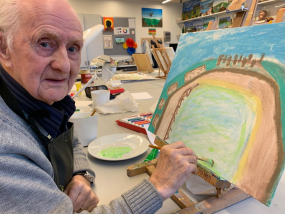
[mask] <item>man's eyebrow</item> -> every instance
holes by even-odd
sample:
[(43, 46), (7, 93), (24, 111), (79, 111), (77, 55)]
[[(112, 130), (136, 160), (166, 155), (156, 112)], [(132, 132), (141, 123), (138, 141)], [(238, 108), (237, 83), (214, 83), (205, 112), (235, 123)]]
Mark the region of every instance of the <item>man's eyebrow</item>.
[[(38, 39), (42, 37), (46, 37), (54, 39), (60, 39), (60, 35), (55, 32), (47, 30), (44, 30), (40, 32), (37, 37)], [(76, 39), (72, 39), (69, 43), (84, 43), (84, 42), (83, 38), (78, 38), (80, 39), (74, 38)]]
[(37, 38), (46, 37), (44, 36), (51, 38), (58, 39), (59, 37), (60, 36), (56, 33), (52, 31), (47, 30), (43, 30), (38, 34)]

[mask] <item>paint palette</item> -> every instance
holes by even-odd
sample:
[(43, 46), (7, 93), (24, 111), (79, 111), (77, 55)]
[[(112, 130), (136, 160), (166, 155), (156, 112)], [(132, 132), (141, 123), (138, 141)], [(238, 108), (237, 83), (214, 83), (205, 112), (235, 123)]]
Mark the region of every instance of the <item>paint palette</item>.
[(141, 133), (147, 134), (145, 129), (144, 126), (149, 124), (152, 118), (152, 113), (141, 113), (143, 114), (134, 115), (130, 117), (121, 119), (116, 121), (118, 125)]
[(114, 134), (112, 135), (107, 135), (96, 139), (89, 144), (88, 149), (89, 154), (98, 159), (110, 161), (118, 161), (130, 159), (138, 156), (142, 154), (147, 151), (149, 143), (147, 139), (137, 135), (129, 134)]

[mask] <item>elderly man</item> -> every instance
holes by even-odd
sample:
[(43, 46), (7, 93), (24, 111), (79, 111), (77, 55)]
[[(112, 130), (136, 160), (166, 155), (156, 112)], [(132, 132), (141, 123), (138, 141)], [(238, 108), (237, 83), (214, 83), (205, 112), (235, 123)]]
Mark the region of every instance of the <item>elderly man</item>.
[(80, 212), (84, 210), (95, 213), (154, 213), (162, 206), (162, 202), (173, 194), (196, 169), (196, 157), (192, 150), (188, 148), (180, 141), (162, 149), (157, 168), (149, 180), (145, 180), (119, 198), (114, 200), (108, 205), (97, 206), (99, 200), (89, 185), (93, 182), (94, 172), (89, 168), (86, 156), (78, 139), (73, 137), (73, 125), (67, 121), (75, 110), (75, 105), (72, 99), (67, 95), (73, 85), (78, 73), (81, 59), (80, 54), (83, 44), (83, 34), (81, 25), (73, 9), (65, 0), (0, 0), (0, 128), (0, 201), (1, 213), (65, 213)]

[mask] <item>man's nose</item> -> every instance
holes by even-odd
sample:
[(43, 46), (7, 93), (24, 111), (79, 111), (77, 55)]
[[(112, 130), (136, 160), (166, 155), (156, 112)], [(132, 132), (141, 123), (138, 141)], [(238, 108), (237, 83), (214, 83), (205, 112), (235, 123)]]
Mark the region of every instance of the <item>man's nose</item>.
[(70, 71), (70, 59), (69, 59), (66, 47), (61, 47), (54, 52), (53, 57), (54, 58), (51, 64), (51, 66), (54, 70), (58, 70), (64, 73), (69, 73)]

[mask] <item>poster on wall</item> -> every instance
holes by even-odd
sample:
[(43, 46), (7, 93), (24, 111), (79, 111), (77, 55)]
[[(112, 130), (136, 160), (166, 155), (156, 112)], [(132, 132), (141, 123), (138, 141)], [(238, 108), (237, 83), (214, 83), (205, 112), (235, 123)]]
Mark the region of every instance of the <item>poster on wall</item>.
[(112, 17), (103, 17), (104, 32), (105, 31), (114, 31), (114, 18)]
[(142, 8), (142, 27), (161, 27), (163, 26), (163, 22), (162, 9), (143, 8)]
[(148, 30), (148, 34), (151, 35), (153, 34), (156, 35), (156, 29), (154, 28), (149, 28)]
[(103, 45), (104, 49), (113, 49), (113, 44), (112, 35), (103, 35)]
[(118, 27), (114, 28), (114, 35), (129, 35), (130, 33), (130, 32), (129, 28), (123, 27)]

